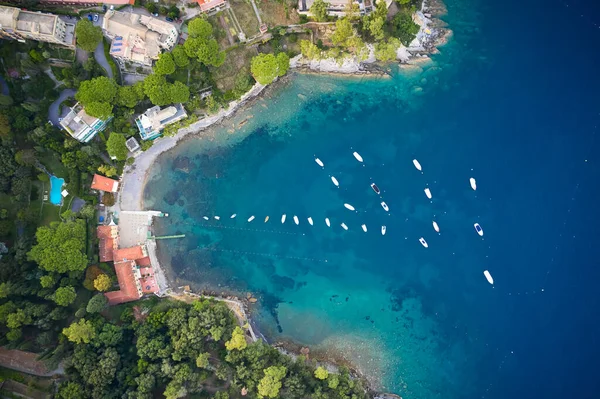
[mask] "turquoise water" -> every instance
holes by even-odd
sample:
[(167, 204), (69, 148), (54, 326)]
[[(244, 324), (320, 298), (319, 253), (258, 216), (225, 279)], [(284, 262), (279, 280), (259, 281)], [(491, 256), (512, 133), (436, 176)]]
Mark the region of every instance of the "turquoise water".
[[(593, 282), (599, 275), (593, 223), (600, 216), (594, 200), (599, 194), (595, 135), (598, 123), (598, 61), (588, 48), (600, 34), (584, 3), (575, 11), (558, 1), (485, 3), (474, 0), (449, 0), (446, 20), (454, 30), (454, 38), (429, 65), (395, 72), (392, 79), (352, 79), (298, 75), (216, 129), (203, 132), (161, 157), (155, 164), (145, 193), (146, 207), (171, 214), (158, 222), (158, 234), (187, 234), (184, 240), (160, 241), (161, 261), (170, 265), (181, 282), (192, 282), (193, 288), (252, 293), (260, 299), (253, 317), (269, 340), (292, 340), (351, 361), (378, 387), (401, 394), (403, 398), (595, 397), (597, 384), (592, 365), (599, 348), (594, 338), (600, 331), (597, 321), (589, 315), (599, 305)], [(376, 181), (391, 212), (384, 212), (379, 199), (368, 185)], [(558, 61), (557, 48), (568, 48), (577, 58)], [(487, 269), (494, 276), (495, 286), (488, 284), (482, 273)], [(480, 222), (486, 234), (479, 238), (472, 225)], [(411, 164), (414, 157), (424, 166), (422, 175)], [(477, 192), (469, 188), (469, 177), (477, 178)], [(531, 20), (543, 5), (544, 19)], [(353, 150), (363, 155), (363, 165), (353, 158)], [(430, 187), (434, 200), (427, 200), (423, 188)], [(430, 245), (426, 250), (417, 241), (422, 235)], [(438, 236), (431, 226), (435, 219), (442, 230)], [(323, 170), (313, 161), (316, 155), (326, 164)], [(342, 204), (351, 203), (359, 212), (347, 211)], [(339, 189), (332, 184), (330, 174), (340, 181)], [(387, 225), (387, 235), (380, 235), (380, 225)], [(298, 227), (291, 221), (294, 214), (301, 219)], [(331, 218), (332, 228), (325, 226), (324, 217)], [(311, 227), (305, 219), (310, 216), (316, 223)], [(350, 227), (346, 232), (339, 226), (342, 221)]]
[(49, 198), (51, 203), (55, 205), (60, 205), (62, 201), (62, 197), (61, 193), (64, 182), (64, 178), (59, 178), (55, 176), (50, 176), (50, 185), (51, 185)]

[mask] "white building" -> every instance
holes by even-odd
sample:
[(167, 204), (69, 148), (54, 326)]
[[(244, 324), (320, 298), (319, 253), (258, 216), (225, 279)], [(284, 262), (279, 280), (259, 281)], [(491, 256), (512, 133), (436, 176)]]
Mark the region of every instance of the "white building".
[(23, 42), (27, 39), (52, 43), (72, 48), (75, 48), (75, 39), (74, 35), (75, 27), (73, 24), (67, 24), (56, 15), (37, 12), (24, 11), (19, 8), (0, 6), (0, 38), (17, 40)]
[(172, 24), (163, 20), (149, 16), (141, 15), (133, 13), (110, 10), (104, 15), (102, 27), (104, 32), (112, 41), (110, 52), (111, 56), (135, 63), (151, 66), (154, 60), (158, 59), (162, 49), (169, 51), (174, 47), (178, 39), (179, 33), (176, 27)]
[(187, 117), (185, 110), (182, 104), (175, 104), (161, 110), (159, 106), (157, 106), (150, 108), (144, 113), (140, 115), (136, 118), (136, 124), (139, 130), (142, 140), (152, 140), (158, 137), (165, 126), (166, 126), (179, 121)]
[(69, 113), (59, 122), (62, 128), (68, 132), (72, 137), (81, 142), (87, 143), (99, 132), (105, 129), (106, 126), (112, 117), (106, 120), (102, 120), (98, 118), (90, 116), (86, 113), (81, 105), (78, 103), (71, 108)]

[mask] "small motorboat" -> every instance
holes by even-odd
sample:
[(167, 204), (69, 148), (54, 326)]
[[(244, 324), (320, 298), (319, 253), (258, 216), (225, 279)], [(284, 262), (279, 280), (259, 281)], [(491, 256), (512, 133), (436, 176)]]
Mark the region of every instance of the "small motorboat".
[(494, 283), (494, 282), (493, 278), (488, 270), (485, 270), (483, 273), (489, 283), (493, 285)]
[(382, 208), (386, 211), (389, 212), (389, 208), (386, 203), (382, 201), (381, 204)]
[(346, 224), (345, 223), (341, 223), (341, 226), (344, 230), (348, 230), (348, 228)]
[(203, 216), (203, 219), (208, 221), (210, 219), (206, 216)]
[(325, 218), (325, 222), (328, 227), (329, 227), (331, 226), (330, 221), (328, 218)]
[(219, 220), (220, 220), (220, 216), (214, 216), (214, 219)]
[(348, 209), (348, 210), (355, 211), (355, 208), (351, 205), (347, 203), (344, 203), (344, 207)]
[(470, 180), (470, 185), (473, 190), (476, 190), (477, 188), (476, 182), (475, 178), (471, 177)]
[(362, 224), (361, 227), (365, 233), (367, 232), (367, 228), (366, 224)]
[(315, 158), (315, 162), (321, 167), (324, 167), (324, 163), (318, 158)]
[(284, 222), (285, 224), (286, 218), (286, 214), (283, 214), (281, 220), (282, 225)]
[(440, 229), (437, 223), (437, 222), (434, 221), (432, 222), (434, 230), (439, 233), (440, 231)]
[(357, 152), (353, 152), (353, 156), (358, 160), (356, 161), (363, 162), (363, 159), (361, 155)]
[(413, 159), (413, 163), (416, 169), (420, 171), (422, 170), (422, 169), (421, 165), (417, 159)]
[(381, 234), (384, 235), (386, 234), (386, 226), (381, 226)]
[(269, 218), (269, 216), (266, 216), (264, 220), (264, 223), (268, 222)]
[(309, 224), (312, 226), (313, 224), (313, 219), (310, 217), (307, 218)]
[(370, 185), (374, 192), (379, 195), (380, 194), (380, 190), (376, 184), (375, 183), (371, 183), (371, 185)]
[(422, 236), (421, 238), (419, 238), (420, 243), (426, 248), (428, 248), (428, 245), (426, 241)]
[(429, 200), (430, 198), (431, 200), (432, 196), (431, 192), (429, 188), (425, 188), (424, 190), (425, 194)]
[(238, 214), (233, 214), (229, 217), (232, 219), (236, 217), (237, 215)]
[(255, 218), (254, 214), (252, 217), (251, 215), (250, 219), (249, 217), (247, 221), (250, 222), (252, 222)]
[(483, 230), (481, 227), (477, 222), (476, 224), (475, 222), (474, 227), (477, 233), (481, 236), (483, 236), (484, 235)]
[(333, 183), (336, 187), (339, 187), (339, 183), (337, 179), (333, 176), (331, 176), (331, 179)]
[(299, 221), (298, 217), (294, 215), (293, 218), (294, 221), (296, 225), (299, 225)]

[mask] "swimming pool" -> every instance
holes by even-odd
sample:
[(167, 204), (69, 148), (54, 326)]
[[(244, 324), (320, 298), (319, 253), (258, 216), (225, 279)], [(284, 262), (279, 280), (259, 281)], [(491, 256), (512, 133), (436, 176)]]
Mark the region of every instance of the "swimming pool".
[(60, 205), (62, 198), (61, 194), (62, 188), (64, 184), (64, 179), (56, 177), (57, 176), (51, 176), (50, 179), (51, 186), (50, 191), (50, 202), (55, 205)]

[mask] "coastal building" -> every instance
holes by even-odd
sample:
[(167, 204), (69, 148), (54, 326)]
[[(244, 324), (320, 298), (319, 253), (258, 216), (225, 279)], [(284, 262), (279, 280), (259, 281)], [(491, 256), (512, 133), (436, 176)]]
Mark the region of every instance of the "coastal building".
[(203, 13), (208, 13), (212, 11), (216, 12), (227, 7), (227, 2), (224, 0), (196, 0), (197, 3), (200, 9)]
[(104, 129), (111, 118), (104, 120), (94, 117), (88, 115), (80, 104), (78, 103), (70, 109), (70, 111), (60, 122), (61, 127), (69, 133), (72, 137), (81, 142), (86, 143), (90, 141), (96, 134)]
[(113, 261), (113, 255), (114, 251), (118, 249), (118, 227), (115, 225), (103, 225), (97, 227), (97, 237), (99, 241), (99, 258), (100, 262), (106, 262)]
[[(375, 1), (373, 0), (327, 0), (328, 5), (327, 14), (331, 16), (344, 16), (350, 3), (357, 4), (361, 15), (364, 15), (370, 12), (373, 8)], [(310, 9), (315, 0), (298, 0), (298, 13), (305, 15), (312, 15)]]
[(126, 142), (126, 146), (129, 151), (129, 152), (133, 153), (141, 149), (140, 145), (134, 137), (130, 137)]
[(110, 305), (114, 305), (137, 300), (145, 294), (154, 293), (159, 291), (145, 244), (133, 247), (117, 249), (113, 253), (113, 260), (119, 286), (120, 290), (116, 291), (106, 292), (105, 295)]
[(139, 130), (142, 140), (152, 140), (158, 137), (165, 126), (181, 120), (188, 117), (182, 104), (175, 104), (162, 109), (158, 105), (150, 108), (136, 118), (136, 124)]
[(119, 182), (115, 180), (96, 174), (95, 174), (92, 182), (91, 189), (106, 192), (113, 192), (113, 193), (118, 191)]
[(129, 12), (122, 12), (109, 9), (104, 16), (102, 26), (103, 31), (112, 41), (110, 49), (110, 55), (124, 61), (151, 66), (154, 60), (157, 60), (162, 50), (170, 51), (176, 45), (179, 33), (175, 25), (161, 19)]
[(0, 38), (5, 39), (17, 40), (23, 42), (27, 39), (51, 43), (75, 49), (75, 25), (66, 23), (56, 15), (46, 13), (25, 11), (18, 8), (12, 7), (0, 6)]

